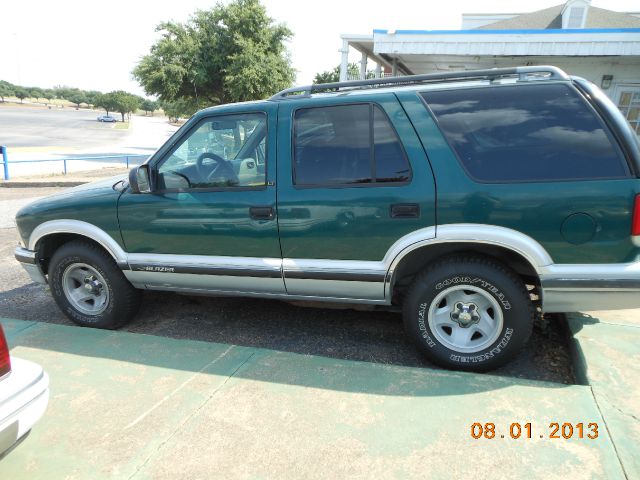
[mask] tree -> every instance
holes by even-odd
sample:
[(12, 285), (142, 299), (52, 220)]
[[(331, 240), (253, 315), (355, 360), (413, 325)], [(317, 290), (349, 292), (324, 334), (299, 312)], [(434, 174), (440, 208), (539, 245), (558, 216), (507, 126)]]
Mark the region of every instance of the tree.
[(101, 92), (93, 90), (89, 91), (85, 91), (85, 100), (88, 105), (92, 105), (95, 106), (95, 101), (98, 96), (102, 94)]
[(102, 108), (106, 111), (106, 115), (109, 115), (109, 112), (116, 111), (117, 106), (115, 97), (111, 92), (106, 94), (101, 94), (97, 96), (94, 100), (94, 107)]
[(51, 100), (55, 98), (55, 91), (52, 89), (44, 89), (42, 94), (42, 98), (43, 98), (48, 102), (46, 103), (50, 103)]
[(145, 111), (145, 114), (149, 114), (149, 113), (153, 114), (154, 111), (158, 109), (158, 102), (148, 99), (143, 99), (140, 103), (140, 108)]
[(78, 109), (82, 103), (87, 103), (87, 101), (85, 93), (79, 90), (78, 90), (67, 93), (67, 96), (64, 98), (77, 106)]
[(5, 97), (11, 96), (14, 95), (14, 88), (11, 84), (5, 83), (0, 83), (0, 99), (1, 97), (3, 104), (5, 101)]
[(20, 86), (16, 86), (14, 89), (14, 94), (19, 100), (20, 98), (20, 103), (23, 103), (23, 100), (29, 96), (29, 94), (26, 88)]
[(29, 89), (29, 97), (35, 99), (37, 104), (39, 99), (43, 96), (43, 91), (41, 88), (35, 87)]
[[(333, 69), (316, 74), (313, 81), (314, 84), (329, 83), (340, 82), (340, 64)], [(360, 74), (360, 68), (358, 64), (354, 63), (349, 63), (347, 71), (349, 77), (358, 77)]]
[[(313, 81), (314, 84), (329, 83), (340, 82), (340, 64), (333, 69), (316, 74)], [(360, 65), (356, 63), (349, 63), (347, 70), (348, 77), (352, 79), (360, 77)], [(364, 78), (375, 78), (375, 71), (367, 70)]]
[(56, 98), (63, 99), (67, 99), (67, 98), (72, 91), (73, 90), (67, 87), (58, 85), (59, 86), (55, 86), (53, 90), (54, 90), (56, 97)]
[(274, 24), (259, 0), (235, 0), (227, 5), (218, 4), (210, 10), (198, 11), (185, 23), (165, 22), (159, 25), (156, 30), (162, 32), (162, 37), (153, 45), (149, 54), (143, 57), (133, 71), (134, 76), (149, 95), (156, 95), (161, 101), (170, 102), (181, 100), (194, 103), (199, 108), (206, 105), (263, 98), (291, 85), (295, 74), (284, 42), (292, 37), (292, 32), (283, 24)]
[(121, 90), (119, 91), (114, 91), (104, 94), (99, 95), (95, 100), (94, 106), (105, 109), (107, 116), (111, 110), (121, 113), (123, 123), (125, 120), (125, 115), (133, 112), (138, 108), (139, 100), (137, 96)]
[(177, 122), (181, 117), (188, 117), (197, 111), (197, 107), (195, 105), (192, 101), (188, 100), (180, 99), (182, 100), (171, 101), (173, 102), (165, 101), (160, 101), (159, 104), (162, 109), (169, 119), (169, 121), (173, 121)]

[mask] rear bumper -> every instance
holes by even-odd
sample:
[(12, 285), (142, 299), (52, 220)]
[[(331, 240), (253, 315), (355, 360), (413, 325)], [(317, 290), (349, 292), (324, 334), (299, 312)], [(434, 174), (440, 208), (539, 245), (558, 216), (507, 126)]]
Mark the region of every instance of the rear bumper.
[(18, 260), (34, 282), (44, 284), (48, 283), (41, 268), (36, 261), (36, 252), (27, 249), (19, 246), (14, 251), (14, 255), (17, 261)]
[(543, 311), (551, 313), (556, 312), (590, 311), (595, 310), (612, 310), (640, 308), (640, 262), (625, 264), (615, 264), (555, 265), (548, 266), (540, 276), (542, 289)]
[(0, 389), (3, 396), (0, 400), (0, 456), (29, 432), (34, 425), (43, 415), (48, 404), (49, 396), (49, 378), (39, 365), (27, 361), (12, 357), (12, 371), (8, 376), (0, 381)]

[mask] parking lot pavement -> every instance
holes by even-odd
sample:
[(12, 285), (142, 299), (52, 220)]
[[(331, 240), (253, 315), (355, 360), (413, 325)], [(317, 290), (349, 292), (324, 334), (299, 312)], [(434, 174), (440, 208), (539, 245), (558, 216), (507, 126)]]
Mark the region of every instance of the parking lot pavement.
[[(524, 475), (534, 478), (626, 478), (589, 386), (556, 384), (491, 375), (477, 375), (422, 368), (403, 367), (215, 343), (3, 319), (13, 354), (43, 364), (51, 378), (50, 407), (27, 440), (0, 462), (0, 478), (22, 479), (79, 478), (442, 478), (515, 478)], [(553, 422), (597, 422), (600, 426), (598, 439), (551, 439), (549, 425)], [(470, 427), (474, 423), (495, 422), (495, 438), (472, 439)], [(511, 439), (510, 425), (531, 422), (532, 438)]]
[(0, 110), (0, 131), (2, 131), (2, 144), (8, 146), (10, 155), (13, 148), (49, 147), (57, 151), (67, 151), (78, 147), (87, 148), (111, 144), (121, 141), (129, 132), (114, 129), (112, 124), (104, 124), (96, 120), (97, 115), (102, 114), (98, 111), (83, 109), (77, 110), (73, 108), (49, 109), (38, 107), (15, 106), (3, 105)]
[(584, 314), (568, 314), (568, 321), (575, 340), (577, 349), (576, 370), (584, 382), (591, 385), (595, 400), (606, 421), (607, 425), (628, 479), (640, 478), (640, 388), (640, 373), (637, 367), (640, 363), (640, 309), (606, 312), (591, 312)]
[[(170, 125), (165, 117), (136, 115), (132, 116), (129, 129), (115, 129), (115, 124), (98, 122), (96, 118), (102, 112), (94, 110), (66, 108), (62, 109), (49, 109), (38, 107), (0, 105), (0, 132), (2, 132), (2, 144), (8, 147), (9, 175), (14, 181), (26, 177), (61, 174), (63, 170), (62, 158), (73, 159), (66, 164), (67, 172), (77, 172), (102, 169), (124, 164), (124, 158), (113, 158), (101, 160), (81, 160), (90, 156), (127, 155), (150, 155), (166, 141), (177, 129), (175, 125)], [(132, 163), (141, 162), (140, 158), (131, 157)]]

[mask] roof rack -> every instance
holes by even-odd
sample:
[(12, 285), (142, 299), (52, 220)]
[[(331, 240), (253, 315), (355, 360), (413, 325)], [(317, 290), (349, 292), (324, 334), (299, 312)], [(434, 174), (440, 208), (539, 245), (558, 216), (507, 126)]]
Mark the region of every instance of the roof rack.
[(569, 76), (559, 68), (552, 66), (525, 66), (521, 67), (499, 68), (468, 71), (456, 71), (406, 76), (381, 78), (309, 85), (285, 89), (272, 96), (270, 100), (277, 100), (296, 99), (310, 96), (314, 92), (331, 90), (330, 91), (350, 90), (398, 85), (407, 85), (476, 79), (486, 79), (493, 80), (503, 77), (517, 77), (521, 81), (526, 81), (531, 79), (560, 80), (570, 80)]

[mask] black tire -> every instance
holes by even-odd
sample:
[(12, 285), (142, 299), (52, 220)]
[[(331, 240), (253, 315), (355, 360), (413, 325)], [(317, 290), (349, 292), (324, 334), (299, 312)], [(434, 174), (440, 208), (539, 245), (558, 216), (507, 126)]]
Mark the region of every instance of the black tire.
[[(106, 329), (116, 329), (130, 321), (136, 315), (141, 302), (142, 292), (133, 287), (125, 277), (110, 255), (97, 245), (87, 241), (79, 240), (63, 244), (53, 255), (50, 262), (48, 272), (49, 283), (53, 297), (60, 308), (70, 320), (81, 326)], [(93, 314), (81, 311), (65, 294), (64, 282), (65, 272), (77, 269), (79, 264), (83, 264), (95, 270), (102, 278), (97, 283), (100, 287), (100, 292), (105, 292), (100, 312)]]
[[(480, 372), (491, 370), (502, 366), (520, 352), (530, 337), (533, 325), (534, 307), (523, 282), (516, 274), (504, 265), (484, 257), (472, 256), (452, 256), (436, 262), (417, 275), (404, 302), (403, 313), (405, 332), (431, 363), (451, 369)], [(454, 333), (459, 329), (466, 342), (456, 342), (457, 337)], [(492, 328), (485, 328), (489, 335), (479, 331), (481, 321)], [(478, 305), (489, 305), (486, 309), (476, 306), (473, 299), (478, 299)], [(471, 300), (467, 303), (455, 299), (460, 297)], [(433, 321), (429, 316), (429, 312), (433, 313)], [(447, 325), (448, 316), (452, 326)]]

